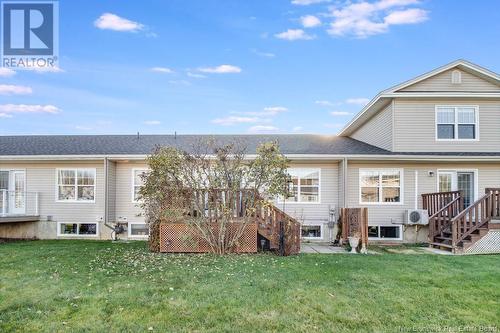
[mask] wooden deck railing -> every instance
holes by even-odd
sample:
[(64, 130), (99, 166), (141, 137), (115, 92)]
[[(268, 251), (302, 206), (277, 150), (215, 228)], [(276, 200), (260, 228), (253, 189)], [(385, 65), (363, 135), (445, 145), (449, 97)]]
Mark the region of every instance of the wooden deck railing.
[(492, 219), (500, 219), (500, 188), (486, 188), (485, 191), (486, 193), (490, 193), (491, 195), (492, 204), (491, 208), (492, 210), (491, 215)]
[(461, 242), (475, 231), (480, 228), (491, 220), (492, 210), (492, 193), (485, 193), (483, 196), (461, 212), (451, 220), (452, 245), (454, 250), (460, 241)]
[(432, 242), (434, 237), (438, 235), (445, 229), (449, 227), (452, 219), (456, 216), (462, 211), (463, 201), (462, 197), (459, 196), (455, 198), (429, 217), (429, 237)]
[[(448, 192), (442, 192), (430, 193), (422, 194), (423, 209), (428, 211), (429, 216), (432, 216), (441, 210), (445, 206), (451, 202), (458, 198), (462, 198), (461, 191), (452, 191)], [(463, 210), (463, 199), (460, 199), (459, 205), (460, 210)]]

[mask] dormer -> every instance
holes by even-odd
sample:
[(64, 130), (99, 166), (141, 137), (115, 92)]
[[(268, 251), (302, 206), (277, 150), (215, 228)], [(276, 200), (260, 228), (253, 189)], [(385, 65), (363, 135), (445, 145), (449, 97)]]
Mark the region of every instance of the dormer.
[(500, 152), (500, 76), (484, 68), (463, 60), (459, 60), (380, 92), (338, 135), (347, 136), (395, 152)]

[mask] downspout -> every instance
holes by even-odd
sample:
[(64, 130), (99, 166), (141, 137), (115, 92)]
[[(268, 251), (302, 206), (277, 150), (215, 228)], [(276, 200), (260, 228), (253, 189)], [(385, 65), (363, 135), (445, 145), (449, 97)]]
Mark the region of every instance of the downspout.
[(105, 226), (112, 230), (111, 234), (111, 238), (112, 240), (116, 240), (116, 231), (114, 226), (108, 224), (109, 206), (108, 208), (109, 202), (109, 162), (108, 157), (105, 157), (104, 160), (104, 207), (105, 205), (104, 212), (104, 226)]
[(343, 201), (342, 208), (346, 208), (347, 206), (347, 191), (348, 193), (347, 186), (347, 172), (348, 168), (347, 167), (348, 160), (345, 156), (343, 159)]

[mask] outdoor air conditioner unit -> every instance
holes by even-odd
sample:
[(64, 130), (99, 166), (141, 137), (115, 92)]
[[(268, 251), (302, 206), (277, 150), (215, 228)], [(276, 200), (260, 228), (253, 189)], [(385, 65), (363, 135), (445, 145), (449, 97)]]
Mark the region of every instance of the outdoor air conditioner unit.
[(406, 211), (405, 218), (405, 224), (412, 225), (427, 225), (429, 222), (428, 210), (415, 209), (410, 209)]

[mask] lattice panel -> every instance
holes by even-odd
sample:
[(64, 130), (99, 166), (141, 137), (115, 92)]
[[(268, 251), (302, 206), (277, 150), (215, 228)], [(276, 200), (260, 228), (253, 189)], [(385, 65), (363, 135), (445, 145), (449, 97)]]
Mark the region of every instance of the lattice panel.
[[(187, 224), (164, 224), (160, 226), (160, 252), (179, 253), (203, 253), (212, 252), (208, 243), (200, 235), (194, 226)], [(236, 245), (230, 252), (239, 253), (253, 253), (257, 252), (257, 225), (253, 223), (247, 225)], [(236, 223), (232, 223), (227, 225), (227, 236), (230, 237), (237, 232), (239, 225)], [(214, 232), (217, 230), (214, 225)]]
[(466, 254), (496, 254), (500, 253), (500, 230), (496, 231), (490, 230), (485, 236), (480, 239), (470, 247), (463, 252)]

